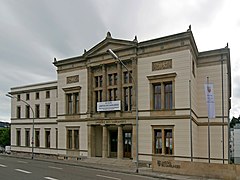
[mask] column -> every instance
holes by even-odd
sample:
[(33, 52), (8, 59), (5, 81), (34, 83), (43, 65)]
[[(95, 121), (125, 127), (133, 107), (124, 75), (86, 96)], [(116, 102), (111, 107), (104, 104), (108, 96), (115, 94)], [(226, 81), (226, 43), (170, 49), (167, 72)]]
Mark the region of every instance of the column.
[(94, 126), (88, 125), (88, 157), (95, 157), (95, 146), (94, 148), (95, 144), (95, 128), (93, 127)]
[(135, 162), (136, 160), (136, 151), (137, 153), (136, 148), (136, 134), (137, 136), (136, 128), (136, 124), (133, 124), (132, 127), (132, 147), (133, 145), (132, 150), (132, 157)]
[(87, 108), (88, 107), (87, 111), (88, 117), (91, 117), (92, 111), (93, 111), (92, 106), (93, 99), (92, 96), (93, 98), (92, 93), (92, 87), (93, 89), (92, 84), (92, 72), (91, 67), (89, 67), (87, 68), (88, 76), (88, 104)]
[(122, 159), (123, 157), (123, 127), (124, 126), (120, 125), (118, 127), (118, 143), (117, 147), (118, 147), (117, 151), (117, 155), (118, 159)]
[(107, 158), (108, 156), (108, 132), (107, 127), (105, 124), (103, 127), (103, 133), (102, 148), (102, 156), (103, 158)]

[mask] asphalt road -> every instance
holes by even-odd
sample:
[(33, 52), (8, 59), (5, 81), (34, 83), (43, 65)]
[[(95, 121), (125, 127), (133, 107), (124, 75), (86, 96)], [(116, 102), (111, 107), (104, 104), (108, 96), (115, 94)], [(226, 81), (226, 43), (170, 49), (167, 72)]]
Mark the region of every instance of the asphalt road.
[(79, 166), (75, 166), (64, 164), (56, 164), (58, 163), (40, 161), (28, 159), (22, 159), (4, 156), (0, 156), (0, 180), (36, 180), (40, 179), (55, 180), (145, 180), (143, 179), (150, 180), (157, 180), (154, 178), (143, 176), (131, 174), (106, 171), (83, 167)]

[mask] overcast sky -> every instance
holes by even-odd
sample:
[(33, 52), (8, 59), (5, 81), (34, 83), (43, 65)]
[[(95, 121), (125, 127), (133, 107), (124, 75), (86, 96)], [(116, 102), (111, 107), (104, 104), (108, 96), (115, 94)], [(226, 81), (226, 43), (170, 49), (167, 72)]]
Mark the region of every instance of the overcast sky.
[(56, 69), (52, 64), (54, 56), (58, 59), (81, 55), (85, 49), (89, 49), (105, 38), (107, 31), (111, 32), (113, 38), (132, 40), (136, 34), (139, 41), (161, 37), (186, 31), (191, 23), (194, 37), (199, 51), (203, 51), (221, 48), (224, 48), (228, 41), (231, 52), (232, 80), (232, 105), (231, 116), (239, 117), (240, 111), (240, 49), (240, 15), (239, 10), (240, 4), (240, 0), (186, 0), (182, 1), (176, 0), (73, 0), (69, 1), (63, 0), (0, 0), (0, 121), (10, 121), (10, 99), (5, 96), (11, 87), (56, 80)]

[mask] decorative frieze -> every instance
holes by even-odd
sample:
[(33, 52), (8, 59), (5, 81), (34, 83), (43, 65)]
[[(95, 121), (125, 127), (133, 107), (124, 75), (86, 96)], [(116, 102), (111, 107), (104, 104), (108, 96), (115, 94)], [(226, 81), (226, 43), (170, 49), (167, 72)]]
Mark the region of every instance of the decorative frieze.
[(168, 59), (170, 60), (156, 61), (158, 62), (152, 62), (152, 71), (162, 70), (167, 69), (171, 69), (172, 67), (172, 59)]
[(70, 76), (66, 78), (67, 82), (67, 84), (75, 83), (79, 82), (79, 75), (74, 75), (76, 76)]

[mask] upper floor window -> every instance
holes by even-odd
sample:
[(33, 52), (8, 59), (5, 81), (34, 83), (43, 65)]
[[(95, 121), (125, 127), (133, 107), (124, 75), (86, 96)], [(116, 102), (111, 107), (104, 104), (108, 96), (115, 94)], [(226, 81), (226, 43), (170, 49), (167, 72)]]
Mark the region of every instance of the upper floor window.
[(25, 116), (26, 118), (30, 118), (30, 106), (28, 105), (26, 105), (26, 109)]
[(95, 79), (95, 87), (102, 87), (102, 85), (103, 79), (101, 74), (100, 76), (96, 76)]
[(177, 73), (171, 73), (169, 74), (159, 75), (149, 76), (147, 77), (152, 85), (150, 86), (151, 90), (151, 97), (150, 95), (151, 102), (150, 100), (151, 105), (151, 109), (156, 110), (172, 110), (174, 107), (174, 85), (176, 74)]
[(50, 98), (50, 91), (46, 91), (46, 98)]
[(117, 85), (117, 79), (118, 81), (117, 73), (112, 73), (114, 74), (108, 74), (108, 84), (109, 86), (116, 85)]
[(128, 71), (130, 72), (126, 71), (124, 72), (123, 73), (123, 80), (124, 84), (131, 83), (132, 83), (132, 71)]
[(35, 106), (35, 118), (39, 118), (40, 116), (40, 106), (41, 105), (37, 104)]
[(39, 97), (39, 92), (36, 92), (35, 97), (35, 99), (39, 99), (40, 95)]
[(21, 95), (19, 93), (17, 96), (17, 101), (20, 101), (21, 99)]
[(46, 104), (46, 110), (45, 108), (46, 116), (48, 119), (50, 116), (50, 104)]
[(77, 92), (75, 93), (69, 93), (65, 96), (67, 96), (67, 114), (75, 114), (79, 113), (79, 93)]
[(17, 113), (17, 118), (20, 119), (21, 117), (21, 106), (17, 106), (17, 110), (16, 115)]
[(26, 100), (29, 100), (30, 98), (30, 94), (28, 92), (26, 95)]
[(132, 109), (132, 87), (130, 86), (128, 87), (124, 87), (123, 91), (124, 95), (124, 100), (123, 98), (124, 104), (124, 111), (131, 111)]

